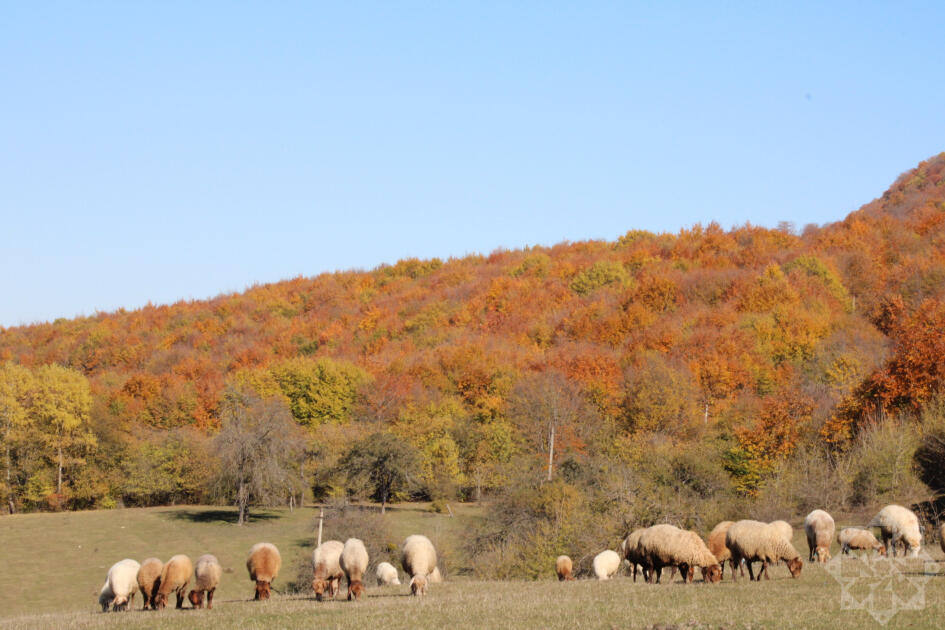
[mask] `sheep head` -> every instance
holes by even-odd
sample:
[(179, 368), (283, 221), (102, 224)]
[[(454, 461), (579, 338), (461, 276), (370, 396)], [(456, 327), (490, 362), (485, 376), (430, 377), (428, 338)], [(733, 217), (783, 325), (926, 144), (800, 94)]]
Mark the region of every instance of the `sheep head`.
[(410, 583), (411, 593), (416, 596), (420, 596), (425, 595), (427, 588), (427, 579), (423, 576), (416, 576), (412, 578)]
[(160, 610), (166, 607), (168, 598), (168, 594), (162, 593), (158, 593), (153, 596), (152, 605), (155, 610)]
[(877, 543), (876, 550), (880, 556), (886, 556), (887, 554), (886, 547), (881, 543)]
[(824, 547), (817, 547), (816, 551), (818, 562), (822, 563), (826, 563), (831, 557), (828, 549)]
[(359, 581), (355, 581), (349, 585), (348, 592), (348, 601), (355, 600), (360, 600), (362, 594), (364, 590), (363, 583)]
[(316, 597), (316, 601), (322, 601), (324, 597), (326, 589), (330, 586), (327, 581), (323, 579), (318, 578), (312, 581), (312, 587)]
[(791, 574), (792, 578), (797, 578), (800, 574), (802, 569), (803, 563), (801, 559), (798, 557), (787, 561), (787, 566)]
[(203, 608), (204, 593), (203, 591), (191, 590), (188, 595), (188, 599), (194, 608)]
[(266, 600), (270, 598), (270, 582), (261, 580), (256, 580), (255, 589), (255, 593), (254, 600)]
[(719, 583), (722, 579), (722, 570), (720, 564), (715, 564), (705, 567), (701, 567), (703, 578), (706, 583)]

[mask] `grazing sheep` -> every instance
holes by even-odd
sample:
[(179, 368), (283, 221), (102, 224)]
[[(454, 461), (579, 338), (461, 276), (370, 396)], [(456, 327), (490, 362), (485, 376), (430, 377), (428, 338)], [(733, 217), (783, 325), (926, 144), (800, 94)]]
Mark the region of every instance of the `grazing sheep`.
[(396, 568), (391, 564), (387, 562), (382, 562), (376, 567), (375, 571), (377, 578), (377, 582), (378, 586), (387, 585), (400, 585), (399, 576)]
[(798, 553), (791, 543), (783, 537), (783, 533), (774, 525), (751, 520), (741, 520), (730, 526), (726, 535), (726, 544), (736, 564), (745, 559), (748, 568), (750, 580), (756, 580), (752, 569), (752, 561), (762, 561), (762, 568), (758, 575), (757, 581), (761, 579), (763, 572), (768, 580), (766, 569), (769, 563), (784, 559), (793, 578), (800, 574), (803, 564)]
[(255, 581), (255, 591), (254, 600), (264, 600), (270, 598), (271, 582), (277, 577), (281, 564), (281, 556), (275, 545), (265, 542), (255, 544), (252, 548), (246, 564), (250, 579)]
[(900, 543), (906, 547), (905, 551), (911, 552), (912, 557), (917, 557), (921, 547), (921, 540), (922, 536), (919, 527), (918, 519), (915, 513), (904, 507), (896, 505), (888, 505), (881, 510), (872, 520), (868, 526), (880, 528), (883, 545), (892, 556), (896, 557), (897, 547)]
[(621, 560), (619, 554), (612, 550), (608, 549), (599, 553), (594, 557), (592, 565), (594, 573), (600, 581), (608, 580), (615, 575), (619, 568)]
[(649, 572), (644, 563), (644, 557), (639, 546), (639, 539), (646, 530), (646, 528), (640, 528), (632, 532), (622, 541), (621, 546), (625, 557), (632, 569), (633, 580), (636, 581), (638, 565), (642, 568), (644, 580), (649, 581)]
[(575, 579), (572, 574), (573, 568), (573, 564), (571, 558), (566, 555), (561, 555), (557, 557), (555, 564), (555, 570), (559, 581), (571, 581)]
[(111, 566), (107, 573), (106, 580), (100, 591), (98, 600), (103, 612), (107, 612), (110, 606), (113, 611), (127, 610), (133, 603), (134, 596), (138, 589), (137, 576), (140, 566), (138, 562), (132, 559), (124, 559)]
[(157, 610), (163, 609), (167, 604), (169, 596), (172, 592), (176, 594), (177, 599), (176, 608), (182, 608), (187, 587), (193, 575), (193, 565), (189, 557), (181, 554), (173, 556), (163, 567), (152, 601), (152, 606)]
[(355, 538), (349, 538), (344, 544), (340, 560), (340, 565), (347, 579), (348, 589), (347, 600), (359, 600), (364, 590), (363, 577), (368, 567), (369, 555), (362, 540)]
[(314, 575), (312, 586), (317, 600), (321, 602), (326, 593), (330, 599), (334, 599), (340, 588), (340, 580), (345, 575), (340, 565), (340, 560), (344, 545), (341, 541), (331, 540), (322, 543), (313, 553)]
[(724, 578), (724, 571), (725, 561), (728, 560), (733, 574), (738, 569), (743, 577), (744, 575), (744, 567), (739, 564), (736, 568), (736, 563), (732, 558), (731, 553), (725, 543), (726, 534), (733, 521), (722, 521), (713, 528), (708, 537), (707, 542), (707, 546), (719, 562), (720, 568), (720, 576)]
[(401, 563), (404, 570), (411, 578), (410, 585), (412, 595), (421, 596), (426, 593), (428, 585), (428, 579), (436, 569), (437, 559), (435, 548), (427, 537), (420, 535), (411, 535), (406, 538), (402, 547)]
[(189, 592), (188, 598), (194, 608), (202, 608), (205, 594), (207, 601), (207, 608), (212, 610), (212, 601), (215, 590), (219, 584), (223, 570), (216, 557), (206, 553), (198, 558), (194, 568), (195, 580), (195, 588)]
[(793, 544), (793, 529), (790, 524), (783, 520), (777, 520), (770, 523), (784, 538), (789, 543)]
[(641, 534), (638, 544), (644, 558), (643, 566), (650, 570), (648, 582), (660, 581), (662, 570), (664, 566), (678, 567), (683, 577), (685, 583), (692, 583), (695, 566), (701, 567), (705, 582), (716, 583), (721, 580), (721, 569), (717, 560), (697, 533), (684, 530), (668, 524), (661, 524), (650, 527)]
[(835, 521), (826, 511), (818, 509), (808, 514), (804, 521), (804, 525), (809, 551), (809, 561), (813, 562), (816, 553), (819, 563), (824, 563), (831, 558), (829, 549), (835, 533)]
[(153, 598), (155, 594), (156, 586), (159, 580), (163, 567), (163, 562), (156, 558), (151, 557), (145, 560), (141, 565), (136, 576), (136, 580), (143, 599), (143, 606), (142, 610), (146, 610), (149, 606), (153, 607)]
[(886, 549), (876, 538), (873, 533), (865, 529), (852, 527), (841, 530), (837, 537), (837, 541), (841, 546), (841, 550), (842, 554), (848, 554), (852, 550), (867, 550), (871, 549), (875, 550), (882, 556), (886, 556)]

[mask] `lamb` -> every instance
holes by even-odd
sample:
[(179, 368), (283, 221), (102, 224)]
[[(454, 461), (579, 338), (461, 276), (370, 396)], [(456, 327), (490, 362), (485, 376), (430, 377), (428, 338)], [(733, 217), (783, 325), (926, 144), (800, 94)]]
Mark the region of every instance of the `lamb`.
[(813, 563), (815, 554), (819, 562), (824, 563), (831, 558), (829, 548), (835, 533), (835, 521), (826, 511), (818, 509), (808, 514), (804, 521), (804, 525), (809, 551), (809, 561)]
[(559, 581), (573, 581), (574, 579), (572, 574), (573, 568), (573, 564), (571, 558), (566, 555), (561, 555), (556, 558), (555, 569)]
[(143, 606), (142, 610), (147, 610), (150, 605), (153, 609), (153, 598), (163, 567), (163, 562), (156, 558), (151, 557), (145, 560), (141, 565), (136, 576), (136, 580), (143, 599)]
[(133, 603), (134, 596), (138, 589), (136, 577), (140, 567), (139, 563), (132, 559), (123, 559), (110, 567), (107, 573), (106, 580), (100, 591), (98, 600), (103, 612), (107, 612), (110, 606), (113, 611), (127, 610)]
[(614, 576), (619, 568), (621, 560), (619, 554), (612, 550), (608, 549), (597, 554), (594, 558), (592, 564), (595, 575), (601, 581), (607, 580)]
[(185, 592), (193, 574), (193, 565), (189, 557), (185, 555), (175, 555), (164, 565), (152, 599), (152, 606), (157, 610), (163, 609), (167, 604), (169, 596), (173, 591), (177, 597), (176, 608), (182, 608), (185, 597)]
[(410, 585), (411, 593), (416, 596), (425, 595), (428, 585), (428, 579), (436, 569), (437, 559), (435, 548), (427, 537), (420, 535), (411, 535), (406, 538), (402, 547), (401, 563), (404, 570), (411, 578)]
[(195, 578), (195, 588), (187, 595), (194, 608), (202, 608), (205, 593), (207, 601), (207, 608), (212, 610), (212, 601), (215, 590), (219, 584), (223, 570), (216, 557), (207, 553), (198, 558), (194, 568)]
[(884, 547), (895, 557), (898, 544), (902, 544), (906, 547), (904, 551), (909, 551), (913, 557), (917, 557), (921, 547), (921, 540), (922, 536), (919, 527), (918, 519), (915, 513), (904, 507), (896, 505), (887, 505), (872, 520), (868, 527), (879, 527)]
[(649, 571), (646, 569), (642, 552), (639, 547), (639, 539), (646, 530), (646, 528), (639, 528), (628, 535), (621, 544), (621, 547), (624, 552), (625, 558), (632, 567), (632, 573), (634, 582), (636, 581), (637, 573), (637, 566), (642, 567), (644, 579), (649, 580)]
[(281, 556), (275, 545), (265, 542), (255, 544), (251, 549), (249, 557), (246, 564), (250, 579), (255, 581), (255, 590), (254, 601), (270, 599), (271, 583), (277, 576), (281, 565)]
[(886, 556), (886, 548), (876, 538), (873, 533), (865, 529), (852, 527), (841, 530), (837, 537), (837, 541), (841, 546), (841, 552), (848, 555), (851, 550), (867, 550), (871, 549), (875, 550), (882, 556)]
[(382, 562), (376, 567), (375, 571), (377, 578), (377, 582), (378, 586), (387, 585), (400, 585), (399, 576), (396, 568), (391, 564), (387, 562)]
[(368, 567), (369, 555), (362, 540), (355, 538), (349, 538), (344, 544), (340, 560), (340, 565), (346, 576), (348, 585), (348, 600), (359, 600), (364, 590), (363, 577)]
[(336, 540), (324, 541), (313, 553), (314, 575), (312, 586), (317, 600), (321, 602), (327, 592), (329, 598), (334, 599), (339, 590), (341, 578), (345, 575), (340, 565), (340, 559), (344, 546), (342, 542)]
[[(776, 525), (750, 520), (741, 520), (730, 526), (726, 536), (726, 544), (736, 564), (746, 560), (750, 579), (760, 581), (762, 574), (768, 579), (766, 569), (770, 562), (785, 560), (792, 577), (796, 578), (800, 574), (803, 564), (798, 553), (791, 543), (786, 539)], [(753, 561), (762, 561), (762, 568), (756, 580), (752, 568)]]
[(721, 569), (717, 560), (697, 533), (680, 529), (667, 523), (650, 527), (641, 534), (638, 545), (644, 559), (643, 565), (651, 571), (647, 582), (660, 581), (662, 570), (664, 566), (678, 567), (686, 583), (692, 583), (695, 567), (699, 566), (702, 570), (704, 580), (709, 583), (718, 583), (721, 579)]

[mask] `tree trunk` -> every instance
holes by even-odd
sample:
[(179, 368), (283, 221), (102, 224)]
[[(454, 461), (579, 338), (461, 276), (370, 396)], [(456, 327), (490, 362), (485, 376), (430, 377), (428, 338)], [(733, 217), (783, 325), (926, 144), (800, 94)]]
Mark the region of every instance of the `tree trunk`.
[(242, 526), (246, 521), (247, 492), (246, 483), (241, 480), (238, 491), (238, 509), (239, 507), (238, 525)]
[(12, 459), (11, 458), (11, 450), (8, 443), (5, 450), (6, 454), (6, 482), (8, 497), (9, 513), (11, 514), (15, 513), (15, 505), (12, 487), (11, 474)]
[(62, 446), (60, 441), (58, 449), (58, 468), (57, 491), (57, 495), (62, 495), (62, 482), (63, 460)]
[(554, 448), (555, 436), (555, 426), (553, 423), (551, 427), (549, 443), (549, 457), (548, 466), (547, 481), (552, 481), (553, 467)]
[(382, 498), (381, 515), (385, 514), (386, 510), (386, 505), (388, 493), (386, 489), (382, 492)]

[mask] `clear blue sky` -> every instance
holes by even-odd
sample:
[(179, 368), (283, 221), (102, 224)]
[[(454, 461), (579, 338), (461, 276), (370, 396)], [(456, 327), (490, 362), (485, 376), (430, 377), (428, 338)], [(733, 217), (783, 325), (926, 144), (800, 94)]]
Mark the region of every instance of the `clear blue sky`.
[(631, 228), (674, 232), (698, 222), (806, 225), (837, 220), (884, 191), (900, 172), (945, 149), (945, 3), (865, 2), (802, 3), (462, 2), (0, 2), (0, 327), (219, 294), (259, 283), (339, 269), (367, 268), (406, 257), (445, 257), (568, 240), (615, 238)]

